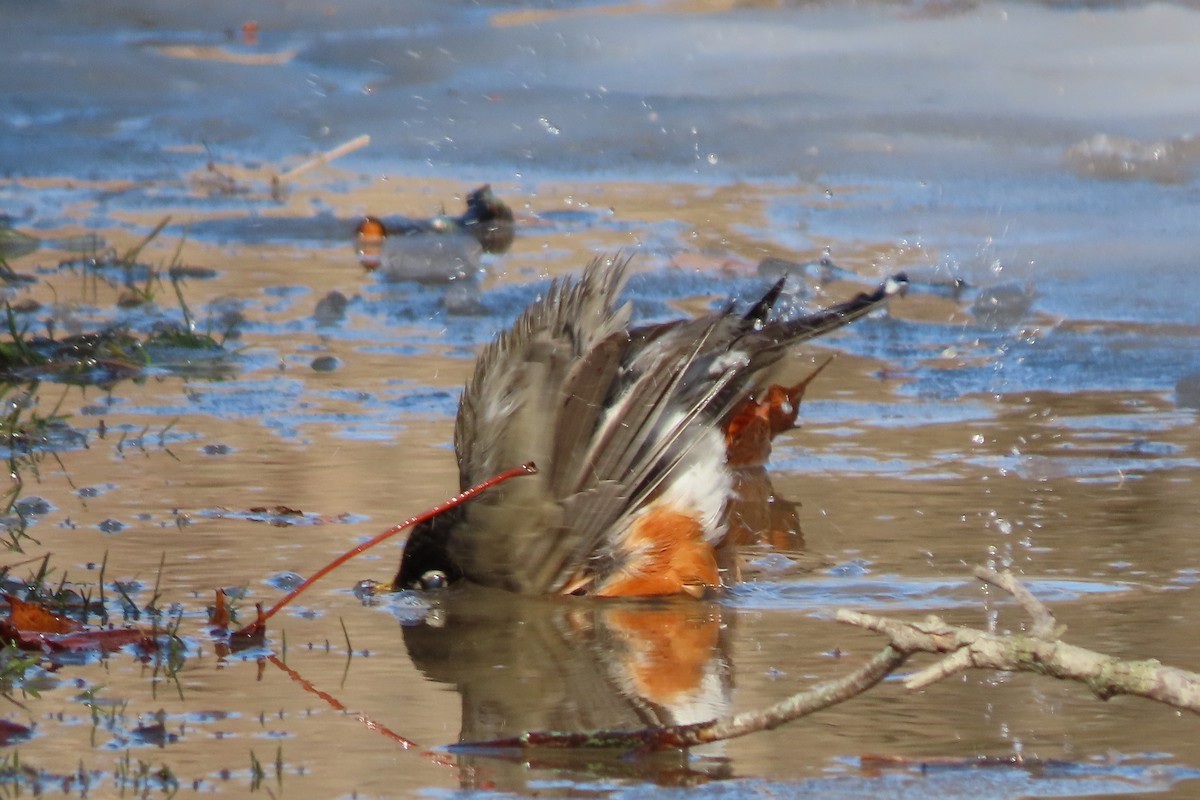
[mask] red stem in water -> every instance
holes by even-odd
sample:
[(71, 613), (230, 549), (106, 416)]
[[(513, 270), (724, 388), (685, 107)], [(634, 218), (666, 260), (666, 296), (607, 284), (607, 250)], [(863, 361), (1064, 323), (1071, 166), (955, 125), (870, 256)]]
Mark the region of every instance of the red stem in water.
[(320, 569), (281, 599), (255, 621), (233, 634), (235, 636), (248, 634), (253, 629), (260, 626), (316, 581), (348, 560), (403, 530), (432, 518), (511, 478), (536, 473), (537, 469), (532, 461), (523, 465), (509, 469), (474, 486), (422, 513), (386, 530), (346, 552)]

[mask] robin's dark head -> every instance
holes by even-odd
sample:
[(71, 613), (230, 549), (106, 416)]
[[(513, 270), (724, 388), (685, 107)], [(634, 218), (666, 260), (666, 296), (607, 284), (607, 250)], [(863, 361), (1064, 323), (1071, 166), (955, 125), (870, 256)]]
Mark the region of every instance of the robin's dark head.
[(399, 569), (393, 584), (393, 590), (439, 588), (462, 578), (462, 571), (449, 556), (447, 544), (450, 530), (461, 521), (459, 509), (453, 508), (417, 525), (407, 540)]

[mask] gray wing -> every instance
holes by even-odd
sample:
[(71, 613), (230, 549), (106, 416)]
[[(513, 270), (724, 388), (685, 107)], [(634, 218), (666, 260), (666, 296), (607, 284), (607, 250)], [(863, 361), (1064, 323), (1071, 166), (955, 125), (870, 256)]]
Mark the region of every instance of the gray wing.
[(539, 474), (508, 483), (476, 499), (467, 507), (465, 524), (458, 526), (449, 541), (450, 554), (472, 580), (525, 593), (545, 593), (549, 581), (537, 567), (546, 562), (572, 532), (563, 522), (561, 465), (573, 463), (577, 451), (591, 439), (592, 416), (600, 410), (619, 365), (630, 309), (616, 305), (629, 259), (609, 263), (598, 259), (589, 264), (579, 281), (556, 280), (543, 298), (526, 309), (516, 322), (484, 349), (460, 401), (455, 442), (462, 487), (470, 486), (514, 465), (532, 460), (539, 465)]

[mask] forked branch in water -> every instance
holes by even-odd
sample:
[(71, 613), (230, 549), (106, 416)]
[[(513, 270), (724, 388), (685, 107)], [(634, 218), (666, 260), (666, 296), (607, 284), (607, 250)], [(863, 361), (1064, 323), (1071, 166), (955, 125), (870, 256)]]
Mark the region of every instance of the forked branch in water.
[(922, 652), (946, 655), (942, 660), (906, 678), (905, 685), (911, 690), (922, 689), (946, 677), (971, 669), (1029, 672), (1084, 684), (1102, 700), (1118, 695), (1140, 696), (1200, 715), (1200, 674), (1164, 665), (1155, 659), (1128, 661), (1066, 643), (1060, 638), (1066, 629), (1058, 624), (1051, 612), (1010, 573), (979, 567), (974, 571), (977, 578), (1012, 595), (1033, 620), (1029, 632), (1000, 635), (965, 627), (951, 626), (933, 615), (918, 624), (844, 610), (837, 612), (836, 620), (887, 635), (893, 647), (907, 654)]

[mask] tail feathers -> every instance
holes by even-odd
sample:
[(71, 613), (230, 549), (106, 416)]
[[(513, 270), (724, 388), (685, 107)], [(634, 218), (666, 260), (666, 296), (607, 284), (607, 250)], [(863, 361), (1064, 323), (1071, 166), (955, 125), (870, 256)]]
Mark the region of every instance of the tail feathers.
[(766, 323), (773, 307), (781, 295), (787, 280), (786, 276), (779, 279), (765, 295), (744, 315), (743, 319), (749, 322), (754, 322), (761, 325)]
[[(908, 286), (906, 273), (898, 273), (889, 277), (873, 291), (860, 293), (851, 299), (814, 313), (796, 319), (774, 321), (763, 327), (762, 333), (776, 340), (778, 346), (788, 346), (829, 333), (866, 315), (883, 305), (892, 297), (904, 294)], [(771, 296), (776, 290), (772, 289), (764, 299)]]

